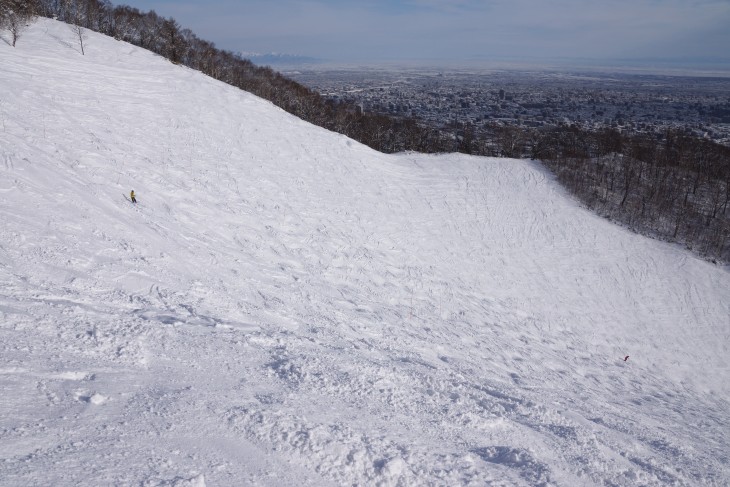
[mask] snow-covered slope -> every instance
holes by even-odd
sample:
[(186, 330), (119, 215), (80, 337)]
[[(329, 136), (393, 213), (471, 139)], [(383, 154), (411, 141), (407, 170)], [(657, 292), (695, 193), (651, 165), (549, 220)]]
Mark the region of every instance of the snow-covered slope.
[[(730, 481), (730, 427), (729, 398), (730, 274), (675, 247), (634, 235), (581, 209), (539, 165), (525, 161), (410, 154), (388, 156), (294, 118), (262, 100), (129, 45), (90, 32), (83, 57), (66, 25), (41, 19), (12, 47), (0, 42), (0, 485), (727, 485)], [(139, 197), (136, 207), (124, 198), (133, 188)]]

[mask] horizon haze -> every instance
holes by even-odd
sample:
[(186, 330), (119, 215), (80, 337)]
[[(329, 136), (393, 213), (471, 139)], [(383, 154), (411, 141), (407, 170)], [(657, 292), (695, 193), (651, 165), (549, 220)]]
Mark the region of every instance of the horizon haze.
[(730, 70), (730, 55), (727, 50), (730, 40), (730, 2), (723, 0), (699, 0), (691, 3), (678, 0), (611, 0), (603, 2), (568, 0), (547, 3), (534, 0), (502, 1), (454, 0), (342, 1), (318, 0), (307, 2), (285, 0), (275, 3), (256, 0), (243, 2), (186, 0), (173, 2), (166, 0), (129, 0), (126, 4), (144, 11), (152, 10), (166, 18), (172, 17), (183, 27), (227, 50), (245, 53), (284, 53), (332, 63), (351, 63), (415, 62), (419, 63), (504, 62), (588, 65), (618, 64), (642, 67), (651, 66), (697, 69)]

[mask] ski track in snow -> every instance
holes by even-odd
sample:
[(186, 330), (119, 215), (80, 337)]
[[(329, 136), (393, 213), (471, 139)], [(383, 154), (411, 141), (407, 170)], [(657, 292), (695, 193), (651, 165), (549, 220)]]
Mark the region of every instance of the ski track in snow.
[[(560, 189), (549, 173), (533, 162), (448, 155), (384, 155), (288, 115), (267, 102), (127, 44), (91, 33), (82, 57), (67, 26), (42, 18), (25, 32), (14, 49), (0, 42), (0, 431), (0, 485), (131, 485), (158, 486), (251, 485), (727, 485), (730, 481), (730, 433), (728, 365), (730, 273), (673, 246), (634, 235), (587, 212)], [(124, 201), (133, 188), (140, 204)]]

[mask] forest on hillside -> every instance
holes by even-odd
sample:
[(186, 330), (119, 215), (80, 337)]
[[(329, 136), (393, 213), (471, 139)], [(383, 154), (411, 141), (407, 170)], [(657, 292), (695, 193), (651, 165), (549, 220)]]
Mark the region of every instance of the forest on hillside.
[(416, 119), (364, 113), (354, 104), (330, 100), (268, 67), (257, 66), (238, 54), (216, 47), (214, 43), (199, 38), (189, 29), (181, 27), (176, 20), (122, 5), (114, 6), (107, 0), (0, 0), (0, 26), (10, 46), (22, 41), (22, 30), (36, 15), (52, 18), (68, 23), (83, 55), (86, 29), (104, 34), (151, 51), (176, 64), (181, 64), (266, 99), (292, 114), (314, 124), (348, 136), (382, 152), (390, 153), (408, 151), (431, 153), (456, 151), (468, 154), (536, 159), (544, 163), (564, 186), (589, 208), (644, 235), (682, 244), (704, 258), (725, 263), (730, 261), (730, 148), (686, 134), (669, 132), (660, 140), (645, 135), (625, 133), (613, 129), (591, 132), (569, 125), (547, 128), (497, 127), (477, 133), (467, 124), (455, 126), (446, 131), (427, 128)]

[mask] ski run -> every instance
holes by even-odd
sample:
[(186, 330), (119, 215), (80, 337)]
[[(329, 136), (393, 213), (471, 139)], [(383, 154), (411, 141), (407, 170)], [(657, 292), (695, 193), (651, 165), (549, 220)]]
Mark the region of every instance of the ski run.
[[(455, 486), (604, 486), (728, 485), (730, 481), (730, 271), (703, 261), (679, 247), (636, 235), (583, 209), (538, 162), (459, 155), (380, 154), (347, 138), (303, 122), (263, 100), (133, 46), (89, 31), (83, 56), (68, 25), (41, 18), (25, 31), (14, 49), (0, 40), (0, 486), (140, 485), (145, 486)], [(124, 200), (133, 188), (139, 204)]]

